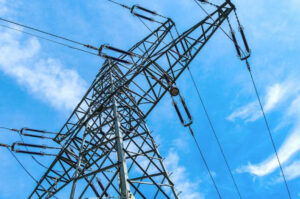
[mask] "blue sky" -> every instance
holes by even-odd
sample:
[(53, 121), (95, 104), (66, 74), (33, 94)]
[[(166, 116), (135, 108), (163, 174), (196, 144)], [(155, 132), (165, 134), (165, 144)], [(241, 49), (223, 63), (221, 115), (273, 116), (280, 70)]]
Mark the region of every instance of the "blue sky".
[[(218, 31), (190, 66), (198, 84), (208, 110), (244, 198), (264, 199), (269, 198), (279, 199), (288, 198), (266, 129), (255, 96), (245, 65), (238, 60), (233, 45), (222, 32)], [(49, 43), (25, 35), (0, 28), (0, 126), (6, 126), (15, 128), (28, 127), (58, 131), (95, 76), (103, 61), (102, 59)], [(300, 108), (299, 59), (300, 29), (298, 25), (300, 21), (300, 3), (296, 0), (279, 1), (275, 3), (270, 0), (234, 1), (241, 21), (245, 29), (252, 52), (250, 60), (266, 112), (293, 198), (300, 198)], [(76, 40), (96, 46), (106, 43), (122, 49), (127, 49), (148, 34), (148, 30), (134, 17), (124, 10), (104, 0), (76, 1), (42, 1), (36, 0), (22, 1), (0, 0), (0, 16), (7, 18)], [(170, 98), (166, 96), (148, 118), (148, 124), (160, 146), (160, 153), (166, 157), (166, 163), (173, 176), (177, 189), (183, 191), (180, 197), (186, 199), (211, 198), (218, 198), (187, 129), (182, 127), (172, 106)], [(224, 198), (237, 198), (234, 188), (221, 155), (208, 124), (189, 77), (186, 71), (177, 83), (195, 119), (194, 130)], [(0, 148), (0, 198), (26, 198), (35, 185), (32, 181), (5, 149)], [(181, 32), (202, 19), (205, 15), (192, 0), (176, 1), (169, 0), (135, 1), (122, 1), (130, 5), (138, 3), (173, 19)], [(17, 155), (36, 178), (40, 178), (44, 170), (25, 155)], [(20, 138), (12, 133), (0, 130), (0, 143), (12, 143)], [(51, 158), (40, 158), (43, 163), (47, 164), (51, 163)], [(224, 29), (228, 30), (228, 26), (224, 24)]]

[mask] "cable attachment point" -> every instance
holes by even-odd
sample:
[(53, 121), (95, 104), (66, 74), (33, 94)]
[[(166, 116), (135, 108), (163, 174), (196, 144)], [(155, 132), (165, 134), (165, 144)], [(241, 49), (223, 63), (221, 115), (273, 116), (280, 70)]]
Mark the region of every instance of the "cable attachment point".
[[(175, 83), (169, 79), (168, 75), (165, 74), (164, 77), (168, 85), (170, 95), (171, 95), (173, 105), (177, 114), (179, 118), (181, 123), (182, 123), (184, 127), (190, 126), (193, 122), (192, 117), (188, 109), (184, 99), (180, 94), (180, 92), (178, 88)], [(180, 110), (176, 102), (175, 97), (178, 96), (179, 96), (179, 99), (186, 114), (188, 119), (188, 122), (187, 122), (184, 120)]]
[(239, 30), (241, 34), (244, 44), (245, 47), (248, 54), (252, 53), (251, 52), (251, 51), (248, 44), (244, 31), (244, 29), (240, 24), (239, 29)]
[(6, 144), (1, 143), (0, 142), (0, 147), (10, 148), (9, 147), (11, 146)]
[(247, 59), (246, 58), (246, 63), (248, 71), (251, 72), (251, 68), (249, 63)]
[(87, 44), (84, 45), (84, 46), (91, 49), (98, 51), (99, 49), (91, 45)]
[(231, 35), (235, 48), (237, 52), (238, 57), (241, 58), (242, 56), (238, 43), (236, 38), (235, 33), (232, 29), (231, 31)]
[(168, 89), (170, 90), (168, 90), (172, 97), (178, 96), (180, 92), (179, 91), (178, 87), (171, 81), (167, 74), (165, 74), (164, 77), (168, 85)]
[(189, 129), (192, 136), (194, 136), (194, 133), (190, 125), (189, 128)]

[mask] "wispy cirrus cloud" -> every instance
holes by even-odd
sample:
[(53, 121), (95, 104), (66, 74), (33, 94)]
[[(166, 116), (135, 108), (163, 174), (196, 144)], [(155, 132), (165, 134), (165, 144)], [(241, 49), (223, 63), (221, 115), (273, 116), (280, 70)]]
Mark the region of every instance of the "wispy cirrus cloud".
[[(270, 86), (266, 89), (266, 94), (262, 97), (264, 110), (267, 114), (268, 113), (274, 110), (279, 105), (286, 100), (298, 93), (300, 89), (300, 87), (297, 81), (293, 79), (289, 79), (281, 83), (276, 83)], [(227, 120), (232, 121), (232, 122), (238, 119), (244, 120), (246, 122), (253, 122), (262, 117), (261, 111), (258, 102), (255, 100), (243, 106), (239, 107), (234, 111), (227, 117)]]
[[(300, 164), (298, 160), (291, 163), (290, 162), (295, 155), (300, 152), (300, 96), (297, 96), (292, 102), (289, 107), (286, 113), (285, 117), (287, 117), (294, 121), (295, 124), (293, 130), (287, 135), (289, 135), (285, 140), (278, 150), (278, 154), (281, 164), (288, 165), (284, 169), (288, 180), (290, 180), (300, 176), (300, 172), (295, 172), (295, 170), (299, 169)], [(261, 163), (255, 164), (250, 163), (246, 166), (244, 166), (238, 169), (238, 172), (247, 172), (257, 176), (264, 176), (273, 173), (279, 166), (276, 156), (273, 154)]]
[[(300, 177), (300, 160), (294, 162), (293, 163), (285, 168), (285, 174), (287, 179), (290, 180), (297, 178), (299, 175)], [(282, 178), (279, 179), (282, 180)]]
[[(278, 151), (278, 154), (281, 164), (284, 164), (288, 162), (300, 149), (300, 128), (296, 128), (292, 134), (286, 139)], [(277, 159), (275, 155), (275, 153), (268, 158), (262, 162), (258, 164), (254, 164), (249, 163), (249, 165), (243, 167), (237, 170), (240, 172), (247, 172), (253, 174), (257, 176), (264, 176), (269, 174), (275, 171), (279, 167)]]
[[(261, 117), (262, 116), (260, 111), (258, 101), (254, 101), (249, 103), (248, 104), (238, 108), (226, 118), (231, 121), (235, 121), (237, 119), (241, 119), (246, 121), (244, 122), (251, 122), (255, 121)], [(276, 105), (280, 103), (283, 99), (284, 94), (286, 93), (288, 88), (281, 84), (277, 83), (268, 88), (266, 92), (266, 94), (264, 98), (264, 108), (265, 112), (269, 112), (273, 110), (276, 106)]]

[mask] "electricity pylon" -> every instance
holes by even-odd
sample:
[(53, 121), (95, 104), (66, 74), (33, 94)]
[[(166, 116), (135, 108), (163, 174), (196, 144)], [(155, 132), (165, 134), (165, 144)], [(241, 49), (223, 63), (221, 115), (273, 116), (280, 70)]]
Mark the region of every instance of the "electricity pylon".
[[(60, 190), (70, 190), (70, 198), (85, 198), (89, 197), (106, 198), (178, 198), (175, 188), (165, 167), (161, 156), (145, 122), (148, 115), (167, 92), (174, 96), (178, 96), (179, 92), (175, 82), (224, 21), (235, 8), (231, 2), (227, 0), (212, 13), (183, 33), (175, 37), (172, 33), (176, 26), (169, 18), (154, 31), (127, 51), (120, 50), (109, 46), (103, 46), (99, 51), (103, 57), (107, 58), (92, 84), (61, 130), (54, 140), (63, 147), (38, 183), (29, 198), (55, 198)], [(103, 53), (104, 48), (120, 54), (120, 56), (110, 56)]]

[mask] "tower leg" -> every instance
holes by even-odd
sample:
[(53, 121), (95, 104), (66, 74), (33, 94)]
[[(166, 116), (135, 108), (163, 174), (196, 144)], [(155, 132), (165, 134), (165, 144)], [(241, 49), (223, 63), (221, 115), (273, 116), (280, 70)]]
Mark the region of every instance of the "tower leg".
[[(120, 186), (120, 190), (123, 198), (129, 199), (130, 195), (128, 194), (130, 193), (129, 190), (128, 177), (126, 161), (124, 153), (123, 137), (122, 133), (120, 129), (120, 123), (118, 111), (118, 107), (115, 95), (112, 98), (113, 108), (114, 124), (116, 140), (117, 155), (118, 161), (120, 165), (119, 180)], [(113, 91), (114, 89), (114, 82), (112, 74), (112, 72), (110, 72), (111, 83), (112, 85), (111, 87)]]

